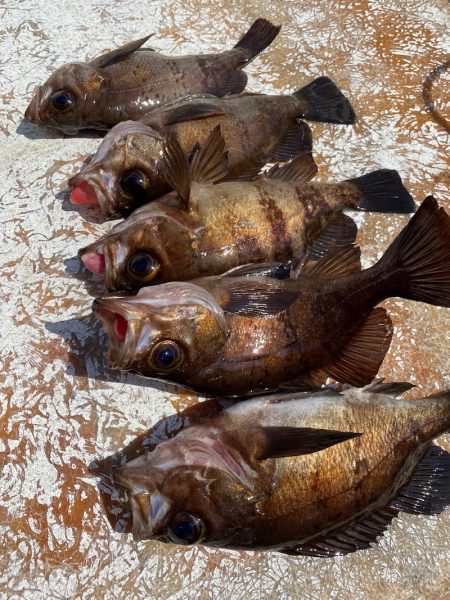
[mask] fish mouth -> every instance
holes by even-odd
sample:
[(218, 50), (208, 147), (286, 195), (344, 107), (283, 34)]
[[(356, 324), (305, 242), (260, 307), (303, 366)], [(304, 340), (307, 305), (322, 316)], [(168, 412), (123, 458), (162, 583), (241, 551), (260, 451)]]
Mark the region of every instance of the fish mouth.
[(133, 353), (139, 334), (139, 324), (138, 320), (131, 318), (128, 311), (117, 301), (126, 295), (109, 298), (105, 298), (95, 299), (92, 306), (92, 310), (95, 316), (99, 318), (108, 337), (108, 363), (110, 367), (127, 370), (130, 366), (133, 360)]
[(94, 243), (79, 250), (78, 255), (84, 266), (90, 271), (96, 275), (103, 276), (106, 288), (108, 292), (124, 291), (133, 291), (136, 289), (131, 286), (120, 282), (120, 273), (127, 259), (128, 249), (122, 242), (106, 243), (104, 237), (102, 240)]
[(24, 114), (25, 118), (30, 122), (36, 124), (40, 124), (40, 120), (39, 116), (40, 110), (40, 106), (42, 94), (42, 86), (38, 86), (35, 91), (34, 95)]
[(110, 207), (113, 206), (114, 190), (114, 182), (110, 175), (106, 173), (90, 172), (82, 171), (69, 179), (68, 184), (71, 188), (70, 201), (73, 205), (97, 205), (105, 216), (110, 217), (115, 215), (114, 210)]

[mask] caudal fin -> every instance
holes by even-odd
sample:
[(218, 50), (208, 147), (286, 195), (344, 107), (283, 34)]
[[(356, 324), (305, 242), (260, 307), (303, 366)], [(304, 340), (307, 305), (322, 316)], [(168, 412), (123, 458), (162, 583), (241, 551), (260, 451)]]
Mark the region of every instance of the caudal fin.
[(354, 110), (349, 101), (333, 81), (327, 77), (323, 76), (312, 81), (311, 83), (292, 94), (298, 99), (302, 101), (303, 109), (303, 117), (308, 120), (318, 121), (341, 124), (351, 124), (355, 123), (356, 118)]
[(390, 275), (389, 282), (389, 295), (402, 297), (439, 306), (450, 307), (450, 216), (438, 204), (432, 196), (428, 196), (408, 224), (389, 247), (377, 265), (381, 269)]
[(233, 48), (244, 50), (246, 54), (246, 58), (244, 64), (251, 61), (271, 43), (279, 33), (281, 26), (275, 26), (267, 20), (262, 18), (260, 18), (255, 21), (247, 32)]
[(348, 180), (348, 181), (356, 186), (362, 195), (361, 199), (357, 203), (356, 208), (373, 212), (410, 213), (415, 211), (415, 204), (413, 199), (408, 190), (404, 187), (400, 176), (396, 170), (382, 169), (372, 172), (366, 175)]

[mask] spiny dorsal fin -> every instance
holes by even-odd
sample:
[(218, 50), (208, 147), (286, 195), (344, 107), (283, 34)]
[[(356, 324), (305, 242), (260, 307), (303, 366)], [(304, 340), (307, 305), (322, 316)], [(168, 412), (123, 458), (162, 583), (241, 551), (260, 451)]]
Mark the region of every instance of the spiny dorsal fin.
[(274, 165), (268, 172), (263, 175), (264, 179), (269, 179), (287, 182), (305, 183), (311, 180), (316, 175), (318, 170), (311, 152), (298, 156), (288, 163), (280, 167), (279, 165)]
[(450, 454), (438, 446), (432, 446), (421, 461), (407, 484), (403, 487), (398, 496), (390, 505), (395, 509), (414, 514), (424, 514), (433, 515), (441, 513), (446, 507), (450, 505)]
[(340, 248), (316, 262), (307, 258), (299, 265), (294, 274), (295, 278), (302, 277), (339, 277), (360, 271), (361, 269), (360, 254), (361, 256), (360, 248), (354, 245)]
[(400, 396), (409, 390), (416, 386), (408, 382), (384, 382), (384, 379), (378, 379), (376, 378), (368, 385), (363, 388), (362, 391), (382, 394), (391, 396), (396, 397)]
[(376, 307), (369, 315), (358, 331), (341, 351), (335, 363), (321, 367), (323, 371), (337, 381), (359, 387), (366, 385), (374, 378), (389, 348), (393, 331), (391, 319), (384, 308)]
[(228, 154), (224, 152), (225, 146), (225, 142), (220, 130), (220, 125), (217, 125), (212, 131), (205, 142), (194, 156), (191, 163), (190, 172), (190, 178), (192, 183), (214, 183), (225, 177), (228, 171)]
[(303, 545), (295, 546), (291, 548), (281, 549), (282, 553), (293, 555), (303, 555), (319, 557), (329, 557), (337, 555), (344, 555), (355, 551), (369, 548), (385, 531), (394, 517), (398, 514), (396, 509), (388, 507), (375, 512), (345, 527), (341, 530), (333, 530), (324, 535), (318, 537)]
[(262, 447), (258, 454), (257, 459), (262, 460), (270, 458), (275, 458), (304, 455), (320, 451), (334, 445), (362, 435), (360, 433), (329, 430), (324, 429), (287, 427), (281, 427), (262, 427), (261, 432), (263, 436)]
[(337, 248), (354, 244), (356, 240), (357, 232), (357, 227), (353, 219), (342, 213), (340, 213), (330, 220), (325, 228), (314, 240), (308, 249), (307, 256), (311, 259), (316, 260), (321, 258)]
[[(92, 66), (99, 68), (103, 68), (126, 58), (140, 48), (148, 39), (155, 34), (151, 34), (143, 38), (129, 42), (111, 51), (109, 51), (89, 61)], [(147, 48), (148, 51), (153, 49)]]
[(190, 174), (188, 160), (180, 145), (177, 137), (174, 132), (169, 132), (163, 145), (163, 167), (164, 177), (167, 182), (178, 194), (183, 200), (185, 204), (185, 208), (187, 208), (190, 195)]

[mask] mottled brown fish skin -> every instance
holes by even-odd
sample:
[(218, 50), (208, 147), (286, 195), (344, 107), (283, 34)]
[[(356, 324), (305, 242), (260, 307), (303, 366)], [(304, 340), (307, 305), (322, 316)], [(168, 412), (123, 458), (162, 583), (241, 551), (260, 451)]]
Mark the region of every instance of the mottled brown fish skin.
[[(268, 96), (251, 94), (223, 99), (207, 99), (208, 107), (216, 106), (220, 114), (165, 125), (168, 109), (157, 109), (143, 120), (158, 134), (158, 138), (142, 133), (129, 133), (124, 141), (120, 135), (102, 160), (93, 159), (92, 164), (86, 167), (70, 181), (70, 185), (76, 185), (85, 180), (102, 188), (101, 179), (106, 178), (108, 187), (113, 185), (101, 207), (106, 216), (125, 216), (144, 203), (141, 198), (132, 198), (125, 196), (120, 185), (121, 177), (128, 171), (138, 170), (148, 177), (149, 185), (145, 195), (145, 201), (149, 202), (158, 198), (172, 189), (165, 180), (163, 172), (163, 137), (172, 131), (176, 134), (184, 154), (190, 156), (194, 148), (203, 144), (216, 126), (220, 125), (227, 152), (229, 169), (227, 179), (232, 179), (259, 169), (268, 160), (285, 137), (290, 127), (297, 127), (297, 136), (284, 150), (286, 159), (303, 151), (308, 152), (312, 147), (312, 136), (309, 126), (303, 122), (294, 123), (296, 118), (302, 116), (303, 108), (301, 99), (294, 96)], [(181, 105), (188, 111), (205, 103), (203, 99), (194, 99)], [(113, 141), (115, 135), (115, 128), (107, 134)]]
[[(437, 398), (405, 401), (365, 390), (350, 389), (342, 394), (287, 394), (283, 396), (268, 396), (240, 403), (214, 416), (192, 424), (165, 443), (166, 460), (182, 449), (191, 466), (168, 468), (152, 452), (121, 467), (114, 474), (115, 481), (127, 489), (133, 500), (133, 531), (137, 539), (159, 539), (170, 542), (169, 526), (176, 514), (181, 512), (195, 515), (205, 523), (206, 530), (200, 544), (240, 549), (274, 549), (301, 554), (304, 549), (335, 535), (342, 534), (377, 511), (385, 510), (389, 519), (398, 513), (389, 506), (410, 478), (434, 438), (450, 428), (450, 393), (443, 393)], [(314, 453), (261, 460), (261, 432), (264, 428), (285, 426), (361, 433), (361, 435)], [(246, 475), (246, 485), (227, 473), (211, 459), (208, 467), (198, 466), (189, 450), (191, 440), (209, 439), (225, 448)], [(150, 500), (158, 496), (165, 499), (164, 509), (153, 520), (148, 518)], [(377, 534), (363, 528), (356, 539), (374, 541)]]
[[(146, 40), (139, 40), (111, 53), (94, 59), (88, 62), (71, 63), (56, 70), (36, 94), (25, 113), (25, 117), (32, 122), (74, 133), (83, 128), (107, 129), (120, 122), (131, 119), (136, 121), (155, 108), (194, 94), (212, 94), (220, 96), (230, 93), (239, 93), (245, 88), (247, 77), (241, 69), (275, 38), (280, 29), (259, 18), (249, 31), (233, 49), (217, 54), (191, 55), (178, 57), (166, 56), (155, 51), (139, 48)], [(63, 111), (55, 109), (49, 98), (58, 91), (71, 92), (74, 105)], [(255, 34), (251, 40), (248, 36), (252, 30)]]
[(110, 234), (80, 251), (80, 255), (99, 250), (104, 252), (106, 260), (106, 284), (109, 291), (136, 289), (145, 284), (131, 278), (127, 266), (137, 252), (146, 252), (160, 263), (160, 269), (153, 283), (172, 281), (186, 281), (205, 275), (220, 274), (231, 268), (251, 262), (283, 261), (302, 254), (311, 242), (343, 208), (357, 205), (361, 197), (359, 190), (350, 183), (325, 184), (317, 183), (296, 184), (264, 179), (252, 182), (228, 182), (215, 185), (193, 185), (191, 192), (191, 207), (188, 212), (171, 207), (171, 214), (177, 214), (177, 223), (160, 214), (168, 211), (167, 205), (176, 203), (175, 195), (150, 204), (148, 217), (138, 221), (138, 212), (130, 216), (119, 232), (113, 228)]

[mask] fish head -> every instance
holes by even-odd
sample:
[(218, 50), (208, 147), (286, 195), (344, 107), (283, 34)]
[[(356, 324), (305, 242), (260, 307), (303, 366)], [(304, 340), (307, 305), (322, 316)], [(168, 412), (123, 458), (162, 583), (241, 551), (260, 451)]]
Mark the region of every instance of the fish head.
[(102, 322), (108, 337), (108, 360), (111, 367), (135, 371), (148, 376), (185, 383), (201, 369), (206, 367), (218, 359), (224, 348), (227, 334), (227, 326), (223, 311), (211, 294), (201, 287), (188, 282), (172, 282), (153, 287), (142, 288), (136, 296), (115, 295), (96, 299), (93, 305), (93, 311)]
[(106, 217), (126, 216), (136, 208), (161, 196), (170, 189), (163, 176), (162, 159), (162, 136), (152, 128), (140, 122), (125, 121), (112, 128), (106, 135), (89, 163), (77, 174), (68, 181), (72, 188), (71, 199), (72, 204), (98, 204)]
[(105, 80), (96, 68), (86, 63), (72, 63), (63, 66), (56, 70), (43, 85), (38, 87), (25, 113), (25, 118), (32, 123), (61, 130), (68, 134), (77, 134), (80, 128), (93, 128), (106, 129), (105, 124), (100, 122), (97, 115), (98, 96)]
[(151, 452), (135, 459), (117, 469), (113, 476), (114, 481), (127, 490), (132, 510), (132, 529), (135, 540), (156, 539), (165, 542), (187, 545), (203, 543), (208, 545), (224, 547), (231, 546), (239, 539), (239, 544), (252, 542), (251, 526), (257, 514), (258, 488), (258, 471), (251, 466), (237, 449), (222, 440), (219, 430), (191, 427), (159, 445)]
[(105, 277), (105, 284), (108, 291), (135, 291), (141, 287), (173, 280), (185, 279), (195, 266), (193, 242), (196, 238), (196, 229), (189, 223), (189, 218), (169, 207), (159, 205), (159, 203), (151, 203), (138, 209), (126, 220), (112, 228), (110, 233), (79, 251), (79, 255), (86, 268), (94, 273)]

